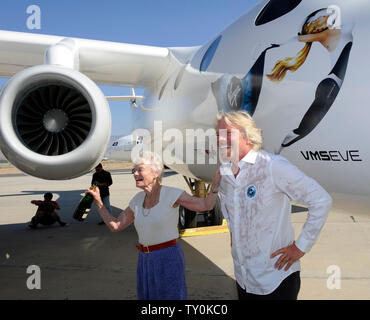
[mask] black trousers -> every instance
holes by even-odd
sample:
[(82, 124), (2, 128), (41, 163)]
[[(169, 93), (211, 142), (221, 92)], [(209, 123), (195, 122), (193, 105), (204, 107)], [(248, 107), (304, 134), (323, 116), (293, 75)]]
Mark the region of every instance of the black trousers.
[(239, 300), (297, 300), (298, 295), (300, 288), (301, 281), (300, 278), (300, 272), (298, 271), (293, 273), (283, 280), (277, 289), (275, 289), (272, 293), (265, 295), (258, 295), (246, 292), (243, 288), (240, 287), (238, 283), (236, 283), (237, 285), (238, 296)]

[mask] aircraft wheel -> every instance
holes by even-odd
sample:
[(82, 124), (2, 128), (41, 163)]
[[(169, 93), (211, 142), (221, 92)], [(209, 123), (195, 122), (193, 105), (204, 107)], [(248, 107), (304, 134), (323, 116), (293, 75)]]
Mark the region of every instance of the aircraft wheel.
[(195, 228), (197, 225), (197, 215), (195, 211), (187, 210), (189, 209), (182, 207), (184, 206), (179, 206), (179, 228), (182, 229), (191, 228)]
[(216, 202), (214, 209), (213, 209), (209, 211), (204, 215), (206, 223), (209, 226), (222, 225), (223, 221), (223, 215), (221, 210), (221, 206), (220, 199), (218, 196)]

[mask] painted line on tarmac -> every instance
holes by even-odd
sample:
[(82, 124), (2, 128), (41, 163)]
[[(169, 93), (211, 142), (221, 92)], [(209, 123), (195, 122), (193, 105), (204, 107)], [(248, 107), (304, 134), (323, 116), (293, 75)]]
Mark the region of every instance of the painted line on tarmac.
[(203, 227), (195, 228), (191, 228), (180, 230), (180, 237), (186, 237), (197, 236), (215, 234), (225, 233), (229, 232), (229, 231), (226, 220), (224, 218), (222, 225), (217, 226)]

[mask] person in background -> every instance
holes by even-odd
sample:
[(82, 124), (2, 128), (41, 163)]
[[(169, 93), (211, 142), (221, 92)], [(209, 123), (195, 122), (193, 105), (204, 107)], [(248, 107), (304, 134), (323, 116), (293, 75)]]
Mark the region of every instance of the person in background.
[[(112, 215), (112, 210), (110, 204), (110, 195), (109, 188), (113, 183), (111, 175), (108, 171), (104, 170), (102, 165), (100, 162), (95, 168), (96, 173), (94, 173), (91, 181), (91, 185), (93, 185), (96, 181), (99, 188), (101, 198), (105, 206)], [(101, 221), (97, 224), (101, 225), (104, 225), (104, 221)]]
[(44, 194), (44, 201), (38, 200), (32, 200), (31, 203), (39, 207), (38, 208), (35, 215), (31, 220), (31, 224), (29, 224), (29, 228), (35, 229), (39, 223), (43, 225), (51, 225), (57, 222), (63, 227), (67, 225), (66, 223), (61, 220), (59, 216), (54, 210), (60, 210), (60, 206), (56, 201), (52, 201), (53, 194), (49, 192)]

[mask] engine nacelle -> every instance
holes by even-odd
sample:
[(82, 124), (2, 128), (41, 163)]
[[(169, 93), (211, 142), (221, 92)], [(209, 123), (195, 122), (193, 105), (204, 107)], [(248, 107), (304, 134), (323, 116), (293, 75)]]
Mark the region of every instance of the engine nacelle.
[(6, 158), (15, 166), (24, 172), (36, 177), (51, 180), (58, 180), (74, 178), (85, 174), (97, 165), (103, 156), (109, 140), (111, 128), (111, 117), (108, 103), (98, 86), (90, 79), (81, 73), (75, 70), (52, 65), (40, 65), (23, 70), (11, 78), (3, 87), (0, 94), (0, 147)]

